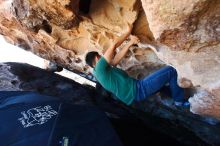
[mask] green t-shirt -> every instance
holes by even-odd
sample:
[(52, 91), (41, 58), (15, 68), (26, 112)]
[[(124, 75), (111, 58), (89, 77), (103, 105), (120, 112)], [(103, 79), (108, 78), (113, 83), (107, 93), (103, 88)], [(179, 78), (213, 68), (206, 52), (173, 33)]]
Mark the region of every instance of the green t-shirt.
[(110, 66), (103, 56), (101, 57), (99, 61), (97, 63), (94, 69), (93, 73), (101, 85), (107, 90), (113, 93), (118, 98), (123, 102), (128, 105), (130, 105), (134, 99), (136, 94), (136, 88), (135, 79), (134, 79), (130, 77), (122, 70), (115, 67)]

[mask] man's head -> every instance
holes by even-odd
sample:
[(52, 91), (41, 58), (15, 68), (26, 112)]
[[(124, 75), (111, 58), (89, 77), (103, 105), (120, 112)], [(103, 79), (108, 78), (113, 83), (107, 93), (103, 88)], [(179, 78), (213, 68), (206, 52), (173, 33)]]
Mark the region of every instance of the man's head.
[(94, 68), (96, 64), (100, 58), (100, 54), (99, 56), (98, 52), (92, 51), (93, 52), (88, 52), (86, 55), (86, 56), (85, 60), (88, 65), (93, 68)]

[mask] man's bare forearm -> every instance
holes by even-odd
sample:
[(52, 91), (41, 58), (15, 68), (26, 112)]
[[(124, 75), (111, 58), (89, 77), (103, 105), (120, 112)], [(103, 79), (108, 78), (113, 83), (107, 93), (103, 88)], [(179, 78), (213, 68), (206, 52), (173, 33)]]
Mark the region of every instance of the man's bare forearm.
[(111, 63), (113, 59), (115, 51), (116, 48), (121, 45), (130, 34), (131, 32), (131, 27), (130, 27), (128, 32), (127, 32), (123, 34), (117, 39), (115, 40), (113, 46), (112, 46), (106, 50), (105, 54), (104, 52), (104, 57), (108, 63)]
[(133, 45), (133, 41), (132, 43), (131, 41), (123, 47), (122, 50), (119, 51), (115, 56), (112, 62), (111, 61), (111, 65), (115, 66), (116, 65), (117, 65), (126, 54), (131, 46)]
[(131, 30), (129, 30), (129, 31), (122, 35), (117, 39), (116, 40), (114, 44), (116, 49), (118, 47), (127, 39), (131, 32)]
[(130, 40), (120, 51), (116, 54), (114, 58), (111, 62), (111, 65), (115, 65), (113, 66), (117, 65), (126, 54), (131, 46), (134, 44), (137, 44), (141, 41), (135, 36), (131, 35)]

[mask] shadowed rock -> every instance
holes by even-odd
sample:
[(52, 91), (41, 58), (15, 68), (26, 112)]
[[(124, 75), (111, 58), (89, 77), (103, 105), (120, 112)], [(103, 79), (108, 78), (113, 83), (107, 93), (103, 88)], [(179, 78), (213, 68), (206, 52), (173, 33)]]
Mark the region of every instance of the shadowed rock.
[(201, 116), (190, 113), (188, 109), (178, 109), (173, 106), (172, 101), (169, 96), (169, 92), (164, 88), (159, 93), (149, 98), (143, 102), (133, 104), (131, 107), (126, 106), (118, 101), (113, 100), (110, 94), (104, 90), (100, 86), (96, 88), (86, 85), (82, 85), (71, 80), (51, 72), (37, 68), (27, 64), (13, 63), (0, 64), (0, 75), (1, 81), (0, 83), (1, 91), (35, 91), (47, 95), (55, 96), (74, 104), (99, 106), (98, 107), (105, 111), (123, 140), (126, 146), (138, 144), (139, 145), (145, 145), (150, 143), (157, 144), (190, 145), (214, 145), (218, 146), (220, 143), (220, 122), (214, 118)]

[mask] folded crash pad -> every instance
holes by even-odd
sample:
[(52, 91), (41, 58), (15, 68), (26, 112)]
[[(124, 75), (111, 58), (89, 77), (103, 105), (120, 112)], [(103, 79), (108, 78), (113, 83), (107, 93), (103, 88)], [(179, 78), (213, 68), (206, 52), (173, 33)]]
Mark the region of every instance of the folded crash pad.
[(93, 106), (86, 106), (70, 104), (63, 101), (55, 97), (47, 96), (43, 95), (33, 92), (17, 92), (1, 91), (0, 94), (0, 138), (1, 146), (122, 146), (121, 142), (116, 134), (104, 112)]

